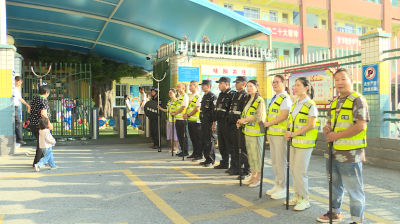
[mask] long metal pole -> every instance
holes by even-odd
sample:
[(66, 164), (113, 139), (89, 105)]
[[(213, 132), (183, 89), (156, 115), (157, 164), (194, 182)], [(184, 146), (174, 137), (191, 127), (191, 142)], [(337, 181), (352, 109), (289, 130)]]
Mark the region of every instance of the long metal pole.
[(172, 139), (171, 137), (172, 141), (171, 139), (172, 144), (171, 149), (171, 154), (173, 157), (174, 153), (174, 151), (175, 147), (174, 149), (175, 141), (175, 137), (174, 139), (175, 133), (175, 123), (174, 116), (170, 115), (172, 116), (172, 123), (173, 121), (172, 126), (172, 130), (173, 128), (172, 133)]
[(329, 181), (329, 219), (330, 219), (329, 223), (332, 224), (333, 221), (332, 220), (333, 216), (332, 211), (332, 192), (332, 156), (333, 142), (330, 142), (329, 145), (329, 179), (328, 177)]
[[(157, 107), (158, 115), (157, 120), (158, 118), (158, 137), (159, 145), (158, 152), (161, 152), (162, 151), (161, 146), (161, 138), (160, 123), (160, 113), (159, 108)], [(158, 88), (157, 91), (158, 89), (157, 98), (158, 101), (157, 106), (160, 106), (159, 105), (159, 99), (160, 101), (159, 96), (160, 98), (159, 92), (160, 88), (159, 90), (159, 81), (156, 83), (158, 84), (157, 87)]]
[(238, 130), (238, 146), (239, 150), (238, 148), (239, 153), (238, 158), (239, 156), (239, 162), (238, 166), (239, 168), (239, 172), (240, 186), (242, 186), (242, 174), (241, 159), (241, 127), (239, 127)]
[[(287, 176), (286, 180), (287, 178), (286, 187), (286, 210), (290, 209), (289, 208), (289, 183), (290, 167), (290, 150), (291, 140), (290, 138), (288, 142), (287, 140)], [(290, 131), (290, 128), (286, 129), (289, 131)]]
[(185, 153), (186, 136), (186, 119), (184, 119), (184, 139), (182, 149), (182, 161), (184, 161)]
[(259, 198), (263, 197), (262, 196), (262, 192), (263, 178), (264, 163), (265, 153), (266, 144), (267, 134), (267, 129), (264, 134), (263, 147), (262, 157), (261, 159), (262, 161), (261, 166), (261, 170), (260, 187)]

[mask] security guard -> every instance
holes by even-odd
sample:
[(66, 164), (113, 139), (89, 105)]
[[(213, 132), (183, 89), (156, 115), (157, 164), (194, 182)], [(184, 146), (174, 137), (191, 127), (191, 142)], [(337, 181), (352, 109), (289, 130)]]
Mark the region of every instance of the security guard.
[[(235, 86), (238, 92), (233, 96), (232, 103), (232, 107), (229, 114), (229, 124), (236, 124), (237, 120), (241, 118), (242, 111), (243, 111), (248, 94), (245, 89), (246, 83), (247, 85), (248, 80), (246, 76), (238, 76), (234, 82), (236, 83)], [(242, 175), (240, 178), (244, 179), (251, 173), (249, 164), (245, 142), (245, 136), (240, 127), (240, 131), (233, 131), (233, 142), (234, 154), (237, 161), (236, 161), (240, 168), (243, 166)], [(235, 171), (228, 174), (232, 175), (239, 175), (239, 168)], [(239, 159), (239, 149), (241, 149), (240, 160)], [(239, 137), (240, 139), (240, 146), (239, 143)]]
[[(156, 119), (150, 119), (150, 134), (152, 138), (153, 142), (153, 146), (151, 146), (148, 148), (158, 149), (159, 147), (158, 122), (158, 120)], [(151, 100), (158, 101), (158, 88), (152, 88), (151, 91)], [(162, 104), (161, 99), (159, 102), (159, 106), (163, 105)], [(160, 116), (160, 114), (157, 115)]]
[(198, 92), (198, 82), (196, 81), (191, 81), (190, 86), (191, 95), (189, 101), (188, 109), (186, 110), (186, 114), (183, 115), (183, 118), (188, 120), (188, 129), (191, 141), (192, 141), (193, 153), (188, 158), (198, 159), (202, 159), (203, 158), (203, 154), (200, 149), (200, 139), (201, 141), (200, 128), (201, 123), (200, 120), (200, 113), (201, 99), (202, 99), (199, 93)]
[[(215, 162), (215, 137), (216, 123), (214, 120), (214, 110), (217, 99), (216, 95), (211, 92), (211, 88), (212, 82), (211, 80), (203, 80), (201, 84), (202, 86), (202, 90), (204, 93), (201, 103), (200, 117), (201, 123), (201, 145), (199, 154), (202, 154), (204, 149), (204, 155), (205, 161), (198, 164), (208, 167), (212, 166)], [(197, 161), (197, 158), (194, 158), (193, 161)]]
[(185, 92), (185, 84), (180, 82), (177, 86), (177, 90), (179, 94), (177, 101), (176, 107), (176, 111), (171, 113), (171, 115), (175, 116), (175, 118), (176, 122), (175, 122), (178, 140), (181, 147), (181, 153), (178, 153), (177, 156), (188, 156), (188, 144), (186, 126), (186, 122), (183, 116), (186, 112), (186, 109), (188, 105), (189, 98), (187, 94)]
[[(217, 83), (219, 83), (219, 89), (221, 92), (218, 97), (216, 106), (214, 110), (215, 112), (215, 119), (218, 123), (218, 139), (219, 149), (222, 159), (219, 165), (214, 167), (216, 169), (229, 169), (224, 172), (226, 173), (235, 172), (237, 167), (237, 162), (234, 155), (233, 150), (233, 136), (234, 124), (228, 124), (228, 117), (233, 97), (236, 92), (230, 89), (230, 78), (226, 77), (221, 77)], [(229, 168), (229, 155), (231, 155), (231, 167)]]
[[(361, 94), (354, 91), (351, 75), (345, 68), (340, 68), (334, 73), (335, 86), (339, 95), (332, 103), (331, 108), (327, 115), (329, 120), (323, 129), (324, 134), (326, 134), (327, 142), (333, 142), (332, 163), (332, 215), (333, 221), (341, 221), (342, 217), (341, 212), (341, 208), (345, 187), (350, 195), (350, 211), (352, 223), (361, 223), (363, 219), (365, 207), (365, 195), (363, 187), (362, 167), (366, 157), (365, 153), (365, 149), (367, 145), (367, 123), (370, 119), (367, 101)], [(329, 210), (328, 213), (317, 218), (318, 222), (329, 222)], [(325, 151), (327, 173), (329, 173), (329, 150)]]

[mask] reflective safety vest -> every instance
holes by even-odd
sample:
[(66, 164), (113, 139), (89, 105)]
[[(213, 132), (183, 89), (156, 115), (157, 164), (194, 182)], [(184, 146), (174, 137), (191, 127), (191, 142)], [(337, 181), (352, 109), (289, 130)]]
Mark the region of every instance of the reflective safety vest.
[[(316, 106), (315, 105), (315, 101), (309, 100), (304, 104), (299, 112), (296, 116), (294, 120), (293, 121), (292, 113), (295, 107), (298, 102), (294, 103), (292, 107), (289, 116), (288, 126), (292, 132), (298, 131), (304, 127), (308, 124), (308, 117), (309, 111), (312, 105)], [(315, 147), (317, 138), (318, 136), (318, 132), (320, 125), (320, 121), (319, 123), (318, 117), (316, 117), (315, 126), (315, 128), (311, 130), (306, 133), (292, 138), (292, 146), (298, 148), (311, 148)]]
[[(263, 136), (264, 134), (264, 132), (262, 132), (260, 127), (258, 123), (253, 121), (254, 122), (249, 122), (246, 124), (242, 130), (245, 135), (252, 136)], [(245, 110), (243, 110), (242, 115), (242, 119), (244, 119), (250, 117), (254, 117), (255, 113), (256, 115), (257, 108), (263, 99), (260, 95), (252, 104), (250, 108), (248, 109), (246, 113), (245, 114)]]
[[(174, 123), (174, 120), (171, 114), (171, 112), (175, 112), (176, 111), (176, 107), (177, 101), (176, 99), (172, 102), (172, 104), (170, 99), (167, 104), (167, 121), (172, 123), (173, 121)], [(170, 102), (171, 104), (170, 106)]]
[[(198, 100), (201, 100), (201, 98), (199, 94), (196, 94), (191, 101), (188, 106), (186, 113), (189, 114), (196, 108), (196, 104)], [(188, 116), (188, 121), (193, 122), (200, 123), (200, 111), (199, 109), (196, 113), (189, 117)]]
[[(178, 99), (177, 98), (177, 102), (175, 112), (177, 112), (182, 106), (184, 96), (188, 94), (185, 93), (181, 95), (180, 95)], [(180, 112), (181, 113), (175, 115), (175, 117), (176, 119), (181, 118), (183, 118), (183, 114), (187, 113), (186, 112), (186, 108), (184, 109)]]
[[(275, 101), (268, 109), (267, 120), (269, 122), (277, 118), (281, 113), (280, 106), (283, 101), (285, 98), (289, 98), (290, 100), (290, 96), (286, 93), (285, 94), (281, 94)], [(269, 126), (268, 129), (268, 135), (271, 135), (282, 136), (286, 133), (287, 125), (287, 121), (285, 118), (285, 120), (277, 124)]]
[[(351, 93), (345, 100), (343, 104), (340, 109), (336, 120), (336, 112), (337, 104), (338, 99), (336, 99), (332, 102), (331, 109), (331, 124), (333, 128), (333, 132), (341, 132), (346, 130), (355, 124), (353, 113), (353, 108), (354, 100), (363, 95), (356, 92)], [(355, 149), (364, 148), (367, 146), (367, 140), (366, 142), (367, 136), (366, 137), (367, 128), (356, 135), (348, 138), (341, 138), (333, 142), (333, 148), (336, 150), (351, 150)]]

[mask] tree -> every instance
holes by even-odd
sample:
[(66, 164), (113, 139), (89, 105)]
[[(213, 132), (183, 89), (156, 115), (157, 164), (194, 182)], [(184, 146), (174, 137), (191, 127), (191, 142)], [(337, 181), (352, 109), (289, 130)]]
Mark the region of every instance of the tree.
[[(45, 45), (36, 47), (38, 53), (30, 55), (30, 58), (44, 62), (51, 63), (64, 63), (89, 64), (91, 65), (92, 79), (92, 97), (96, 107), (98, 107), (100, 115), (107, 117), (113, 116), (112, 103), (113, 99), (112, 97), (113, 81), (120, 82), (121, 78), (128, 77), (134, 78), (145, 74), (144, 69), (138, 66), (133, 66), (127, 63), (118, 62), (114, 60), (104, 58), (104, 57), (96, 53), (82, 54), (71, 51), (67, 49), (61, 51), (52, 49)], [(104, 94), (104, 101), (103, 103), (102, 96)]]

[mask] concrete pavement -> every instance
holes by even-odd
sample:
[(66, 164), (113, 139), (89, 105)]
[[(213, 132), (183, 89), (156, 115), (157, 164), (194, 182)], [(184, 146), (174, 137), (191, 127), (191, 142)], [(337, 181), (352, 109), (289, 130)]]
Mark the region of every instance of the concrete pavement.
[[(286, 212), (283, 200), (271, 200), (264, 192), (273, 186), (273, 173), (269, 158), (269, 151), (266, 152), (264, 175), (263, 198), (258, 198), (259, 188), (240, 187), (235, 176), (229, 176), (221, 170), (202, 167), (189, 160), (182, 161), (180, 157), (173, 156), (165, 151), (160, 154), (143, 143), (132, 145), (106, 145), (60, 146), (54, 148), (55, 163), (61, 168), (54, 170), (43, 168), (38, 174), (32, 167), (33, 154), (27, 156), (23, 150), (19, 156), (0, 157), (0, 223), (128, 223), (300, 223), (318, 223), (315, 218), (328, 210), (328, 187), (325, 169), (325, 158), (318, 156), (312, 157), (308, 174), (309, 180), (311, 208), (301, 212), (294, 212), (292, 207)], [(400, 197), (398, 181), (400, 177), (400, 171), (364, 166), (364, 180), (367, 203), (366, 210), (366, 223), (400, 223)], [(346, 193), (342, 223), (350, 223), (349, 200)]]

